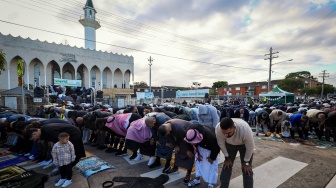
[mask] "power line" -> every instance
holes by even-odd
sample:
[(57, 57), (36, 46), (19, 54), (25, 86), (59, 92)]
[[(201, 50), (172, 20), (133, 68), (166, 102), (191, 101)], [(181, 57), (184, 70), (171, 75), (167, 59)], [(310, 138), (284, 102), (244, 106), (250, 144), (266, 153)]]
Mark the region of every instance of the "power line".
[(195, 60), (173, 56), (163, 54), (159, 53), (142, 50), (137, 49), (118, 45), (111, 44), (103, 42), (95, 41), (86, 39), (79, 37), (73, 36), (66, 34), (56, 32), (29, 26), (24, 25), (6, 21), (2, 20), (0, 20), (0, 22), (27, 28), (45, 32), (54, 34), (68, 37), (77, 39), (89, 41), (98, 43), (115, 47), (130, 50), (144, 53), (157, 55), (159, 56), (171, 58), (181, 60), (200, 63), (205, 64), (213, 65), (231, 68), (244, 69), (253, 70), (266, 71), (263, 69), (258, 69), (242, 67), (238, 67), (229, 65), (218, 64)]

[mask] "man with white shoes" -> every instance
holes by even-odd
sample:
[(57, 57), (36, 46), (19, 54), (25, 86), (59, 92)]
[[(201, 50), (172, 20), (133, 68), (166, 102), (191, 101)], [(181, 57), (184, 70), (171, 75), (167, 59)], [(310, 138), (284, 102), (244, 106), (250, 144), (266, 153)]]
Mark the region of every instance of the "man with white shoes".
[[(152, 124), (148, 126), (145, 124), (146, 118), (142, 118), (132, 122), (126, 133), (126, 140), (125, 147), (130, 150), (133, 151), (133, 155), (130, 158), (130, 160), (138, 161), (142, 159), (144, 154), (145, 155), (150, 156), (150, 161), (149, 159), (148, 165), (150, 165), (154, 163), (154, 159), (156, 146), (151, 129), (155, 126)], [(140, 153), (136, 152), (140, 149)]]

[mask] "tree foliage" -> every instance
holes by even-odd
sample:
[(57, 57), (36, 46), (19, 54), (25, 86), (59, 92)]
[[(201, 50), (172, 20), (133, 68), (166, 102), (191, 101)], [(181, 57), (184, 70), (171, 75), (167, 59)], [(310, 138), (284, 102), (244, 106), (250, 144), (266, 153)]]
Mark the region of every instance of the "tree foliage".
[(146, 82), (142, 81), (138, 82), (134, 82), (134, 85), (137, 86), (148, 86), (148, 84)]
[(286, 91), (293, 92), (294, 92), (298, 89), (302, 89), (304, 86), (304, 81), (299, 79), (289, 78), (285, 78), (285, 79), (279, 82), (278, 86), (282, 89)]
[(6, 59), (5, 58), (6, 54), (0, 49), (0, 73), (1, 75), (2, 71), (6, 71), (5, 70)]
[(228, 82), (226, 81), (218, 81), (213, 83), (212, 88), (220, 88), (224, 87), (228, 85)]
[(290, 73), (285, 76), (285, 79), (290, 78), (294, 79), (301, 78), (311, 78), (311, 73), (308, 71), (301, 71), (299, 72), (294, 72)]
[[(322, 89), (322, 85), (321, 85), (319, 86), (318, 86), (310, 88), (307, 87), (302, 89), (301, 92), (301, 93), (306, 95), (309, 96), (320, 96), (321, 94)], [(335, 92), (335, 88), (332, 85), (326, 84), (324, 86), (324, 95), (330, 94)]]

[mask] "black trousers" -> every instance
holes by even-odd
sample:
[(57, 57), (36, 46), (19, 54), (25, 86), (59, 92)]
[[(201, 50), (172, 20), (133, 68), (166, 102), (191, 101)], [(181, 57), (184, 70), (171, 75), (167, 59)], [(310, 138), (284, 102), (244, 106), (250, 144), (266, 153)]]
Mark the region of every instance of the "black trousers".
[(59, 167), (61, 178), (62, 179), (71, 180), (72, 178), (72, 169), (73, 165), (71, 162), (70, 164), (61, 166)]

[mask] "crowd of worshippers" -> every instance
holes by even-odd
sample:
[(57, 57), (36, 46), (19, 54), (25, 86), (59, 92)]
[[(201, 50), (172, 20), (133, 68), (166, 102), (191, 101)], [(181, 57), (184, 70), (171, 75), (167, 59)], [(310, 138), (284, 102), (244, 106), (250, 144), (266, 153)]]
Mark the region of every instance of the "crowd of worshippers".
[[(226, 106), (198, 105), (193, 107), (183, 106), (150, 106), (145, 104), (138, 106), (129, 106), (124, 109), (117, 109), (109, 110), (101, 106), (97, 106), (86, 108), (82, 106), (76, 106), (72, 109), (47, 105), (43, 106), (43, 113), (47, 118), (25, 116), (9, 109), (2, 109), (0, 113), (0, 128), (2, 140), (7, 140), (7, 144), (12, 146), (7, 152), (23, 153), (33, 160), (37, 160), (41, 166), (52, 165), (52, 153), (53, 145), (59, 141), (59, 133), (69, 133), (69, 141), (74, 145), (75, 158), (70, 165), (74, 165), (85, 155), (84, 144), (89, 145), (107, 153), (112, 153), (116, 156), (127, 156), (127, 149), (132, 153), (128, 160), (140, 161), (145, 156), (149, 156), (148, 167), (153, 168), (161, 166), (161, 158), (166, 161), (162, 172), (168, 174), (176, 173), (181, 167), (188, 170), (183, 180), (189, 188), (199, 184), (201, 176), (210, 188), (217, 183), (218, 171), (218, 155), (221, 150), (225, 157), (224, 167), (220, 176), (221, 187), (228, 187), (231, 175), (233, 161), (238, 151), (240, 152), (244, 182), (247, 186), (253, 184), (252, 159), (254, 147), (254, 141), (251, 126), (257, 125), (256, 131), (258, 136), (262, 131), (267, 135), (273, 136), (294, 137), (297, 129), (299, 137), (306, 138), (315, 132), (320, 140), (325, 133), (325, 139), (330, 141), (330, 135), (336, 141), (335, 131), (336, 113), (331, 105), (325, 107), (301, 105), (301, 106), (290, 105), (286, 106), (281, 105), (275, 106), (262, 105), (244, 106)], [(191, 181), (191, 172), (194, 164), (196, 168), (196, 178)]]

